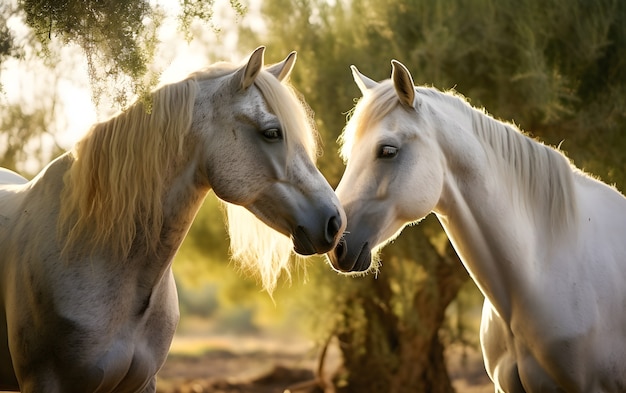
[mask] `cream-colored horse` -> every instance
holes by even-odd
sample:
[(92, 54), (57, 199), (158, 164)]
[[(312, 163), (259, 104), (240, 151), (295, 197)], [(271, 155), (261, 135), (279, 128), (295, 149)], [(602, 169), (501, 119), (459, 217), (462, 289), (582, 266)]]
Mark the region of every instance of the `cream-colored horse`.
[(263, 70), (263, 48), (258, 48), (243, 66), (221, 63), (154, 91), (149, 112), (140, 101), (107, 122), (96, 124), (75, 148), (52, 162), (29, 183), (11, 171), (0, 170), (0, 252), (2, 307), (0, 311), (0, 388), (34, 392), (155, 392), (155, 376), (165, 359), (179, 316), (176, 290), (171, 269), (172, 260), (210, 188), (223, 200), (243, 207), (271, 227), (246, 222), (234, 208), (229, 207), (230, 230), (236, 255), (268, 257), (250, 262), (259, 268), (265, 284), (270, 291), (292, 248), (304, 255), (327, 252), (336, 244), (345, 224), (344, 214), (331, 187), (315, 167), (316, 142), (308, 112), (289, 86), (282, 82), (289, 75), (296, 57), (293, 52), (284, 61)]
[(330, 255), (333, 266), (340, 271), (363, 271), (371, 268), (371, 249), (380, 248), (399, 233), (406, 224), (418, 221), (432, 211), (436, 214), (465, 266), (485, 297), (481, 330), (481, 339), (486, 369), (499, 392), (626, 392), (626, 199), (617, 191), (574, 168), (563, 154), (527, 137), (512, 125), (503, 123), (472, 107), (459, 96), (430, 88), (414, 87), (411, 75), (403, 65), (394, 60), (392, 78), (379, 84), (353, 70), (356, 81), (364, 95), (344, 131), (342, 153), (348, 165), (336, 192), (346, 211), (348, 223), (345, 238)]

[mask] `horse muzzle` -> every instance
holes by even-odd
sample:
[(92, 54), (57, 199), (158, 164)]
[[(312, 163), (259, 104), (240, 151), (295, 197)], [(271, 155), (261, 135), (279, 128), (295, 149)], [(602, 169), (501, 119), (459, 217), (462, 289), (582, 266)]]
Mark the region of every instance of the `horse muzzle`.
[[(333, 213), (322, 217), (317, 216), (313, 221), (313, 225), (309, 223), (297, 225), (291, 236), (294, 246), (294, 250), (297, 254), (304, 255), (323, 254), (329, 252), (337, 245), (340, 240), (340, 236), (345, 228), (345, 219), (338, 210)], [(319, 218), (324, 218), (320, 222)]]
[(361, 243), (361, 247), (350, 248), (345, 234), (340, 240), (335, 248), (327, 254), (334, 269), (340, 272), (346, 273), (351, 272), (361, 272), (369, 270), (371, 263), (371, 249), (368, 241)]

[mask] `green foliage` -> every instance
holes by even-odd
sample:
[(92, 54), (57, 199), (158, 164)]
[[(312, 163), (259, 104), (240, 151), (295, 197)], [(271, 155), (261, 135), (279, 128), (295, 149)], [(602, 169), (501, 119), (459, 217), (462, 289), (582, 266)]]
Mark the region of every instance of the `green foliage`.
[[(93, 87), (93, 100), (97, 103), (110, 82), (117, 83), (129, 77), (133, 93), (141, 95), (154, 86), (154, 81), (145, 86), (143, 78), (148, 74), (148, 65), (153, 56), (157, 38), (155, 32), (164, 16), (159, 9), (151, 6), (148, 0), (110, 0), (106, 1), (58, 0), (39, 1), (35, 0), (21, 0), (19, 3), (25, 14), (25, 22), (32, 29), (43, 48), (42, 57), (49, 57), (49, 42), (54, 38), (60, 38), (63, 44), (76, 44), (81, 47), (85, 54)], [(123, 107), (126, 103), (126, 90), (118, 89), (115, 100)]]
[[(463, 6), (463, 2), (448, 2), (444, 8), (438, 7), (439, 2), (408, 1), (406, 9), (388, 7), (393, 16), (391, 25), (395, 55), (413, 70), (417, 83), (431, 83), (440, 88), (453, 87), (471, 99), (474, 105), (483, 105), (497, 117), (513, 120), (526, 130), (554, 145), (565, 139), (564, 147), (579, 165), (591, 170), (607, 181), (623, 184), (626, 179), (610, 168), (624, 168), (624, 155), (608, 157), (600, 151), (623, 151), (626, 142), (617, 130), (624, 128), (626, 121), (623, 110), (626, 93), (626, 78), (623, 71), (626, 59), (621, 53), (626, 43), (626, 8), (623, 2), (610, 0), (593, 2), (581, 1), (504, 1), (482, 0), (473, 2), (471, 7)], [(589, 147), (597, 151), (591, 153)]]
[(191, 0), (181, 0), (181, 4), (183, 9), (182, 13), (178, 16), (181, 29), (184, 33), (185, 37), (189, 42), (192, 39), (193, 35), (191, 31), (191, 27), (194, 20), (198, 19), (207, 20), (212, 20), (214, 11), (213, 13), (214, 0), (199, 1)]
[(218, 287), (213, 284), (206, 284), (202, 286), (188, 286), (182, 285), (178, 286), (178, 294), (181, 314), (187, 316), (197, 316), (203, 318), (209, 318), (215, 313), (219, 306), (219, 302), (217, 296)]
[(7, 21), (12, 13), (14, 12), (9, 5), (4, 3), (0, 5), (0, 66), (5, 59), (16, 55), (17, 48), (14, 35), (12, 31), (7, 27)]
[(32, 138), (40, 134), (42, 126), (46, 117), (44, 111), (38, 111), (34, 113), (28, 114), (22, 112), (21, 106), (13, 105), (2, 107), (3, 123), (3, 127), (4, 131), (0, 137), (2, 149), (0, 152), (0, 166), (3, 167), (15, 169), (18, 162), (24, 161), (27, 157), (27, 153), (25, 148), (28, 141)]
[[(146, 103), (149, 93), (156, 85), (160, 76), (158, 71), (151, 68), (159, 42), (158, 31), (165, 17), (164, 11), (158, 4), (145, 0), (19, 0), (18, 5), (27, 26), (31, 28), (41, 48), (40, 57), (50, 60), (52, 50), (50, 43), (56, 39), (60, 39), (63, 45), (75, 44), (81, 48), (87, 61), (89, 75), (92, 87), (92, 99), (98, 105), (102, 96), (108, 96), (122, 107), (126, 106), (130, 97), (134, 95), (144, 98)], [(191, 26), (193, 21), (199, 20), (212, 26), (214, 0), (201, 1), (181, 0), (180, 27), (188, 40), (192, 39)], [(3, 54), (8, 53), (5, 47), (11, 44), (12, 34), (0, 28), (0, 62)], [(243, 15), (247, 9), (237, 0), (231, 0), (231, 6), (239, 15)], [(53, 66), (54, 62), (50, 61), (48, 65)]]
[[(192, 25), (194, 21), (198, 20), (207, 22), (214, 31), (218, 32), (220, 29), (215, 24), (211, 23), (214, 13), (214, 6), (215, 0), (180, 0), (182, 11), (178, 17), (181, 30), (184, 35), (186, 40), (189, 41), (193, 38)], [(243, 3), (238, 0), (229, 0), (232, 8), (239, 17), (243, 16), (247, 12), (247, 8)]]
[[(42, 106), (36, 108), (26, 113), (23, 105), (10, 104), (5, 106), (0, 107), (1, 128), (0, 137), (0, 166), (21, 172), (23, 175), (27, 175), (22, 169), (22, 164), (30, 157), (35, 156), (39, 157), (45, 155), (43, 151), (48, 152), (45, 148), (50, 139), (54, 142), (54, 137), (49, 134), (49, 125), (53, 116), (53, 108)], [(56, 144), (53, 148), (52, 155), (56, 156), (62, 149)], [(43, 137), (50, 137), (47, 139)]]

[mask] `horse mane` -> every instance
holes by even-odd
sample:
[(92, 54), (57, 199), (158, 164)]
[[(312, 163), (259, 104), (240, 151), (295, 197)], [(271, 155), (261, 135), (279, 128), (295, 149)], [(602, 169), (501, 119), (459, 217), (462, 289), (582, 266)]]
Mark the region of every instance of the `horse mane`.
[[(139, 241), (149, 251), (155, 251), (159, 244), (161, 227), (163, 223), (162, 196), (170, 162), (181, 157), (184, 138), (190, 128), (199, 80), (224, 76), (234, 72), (238, 67), (228, 63), (218, 63), (193, 74), (183, 81), (165, 86), (153, 92), (151, 99), (152, 109), (149, 113), (140, 100), (109, 120), (94, 125), (72, 150), (73, 163), (66, 175), (59, 220), (60, 237), (66, 239), (62, 252), (68, 253), (74, 244), (89, 244), (92, 251), (105, 249), (122, 260), (128, 256), (132, 246)], [(244, 208), (224, 202), (232, 256), (243, 269), (258, 272), (266, 289), (272, 291), (282, 270), (289, 274), (289, 262), (293, 245), (290, 239), (267, 226)], [(317, 136), (311, 111), (300, 96), (290, 85), (280, 82), (268, 72), (262, 70), (254, 84), (262, 93), (270, 108), (280, 119), (289, 152), (301, 145), (314, 162), (317, 156)]]
[[(292, 254), (293, 244), (291, 239), (272, 229), (243, 207), (223, 202), (226, 206), (227, 223), (230, 240), (230, 247), (232, 256), (243, 269), (258, 273), (266, 290), (271, 293), (275, 287), (281, 272), (285, 272), (290, 279), (289, 261)], [(314, 124), (312, 112), (303, 99), (291, 85), (279, 81), (272, 75), (264, 71), (258, 75), (255, 81), (255, 85), (262, 93), (270, 109), (280, 120), (289, 152), (295, 151), (300, 144), (311, 159), (315, 163), (318, 153), (318, 137)]]
[(470, 116), (474, 133), (479, 141), (489, 148), (485, 150), (493, 168), (503, 172), (501, 178), (509, 182), (507, 189), (510, 193), (511, 198), (523, 204), (539, 218), (547, 218), (553, 233), (557, 233), (556, 229), (573, 227), (577, 219), (573, 175), (575, 169), (568, 158), (560, 151), (526, 135), (514, 124), (497, 120), (482, 109), (472, 107), (463, 96), (453, 91), (444, 93), (432, 88), (419, 88), (418, 92), (437, 98), (454, 106)]
[(73, 245), (83, 242), (90, 245), (91, 251), (105, 249), (118, 259), (127, 257), (134, 242), (138, 241), (154, 252), (158, 246), (163, 217), (162, 191), (171, 161), (182, 155), (183, 140), (190, 127), (198, 84), (191, 77), (176, 83), (167, 85), (153, 92), (150, 98), (151, 108), (147, 109), (143, 101), (139, 100), (125, 110), (106, 121), (93, 125), (88, 132), (75, 146), (72, 152), (73, 164), (64, 177), (65, 186), (62, 194), (59, 222), (59, 229), (66, 240), (62, 252), (67, 253)]
[[(454, 91), (442, 92), (434, 88), (418, 87), (415, 92), (423, 97), (428, 97), (456, 108), (470, 118), (474, 134), (484, 147), (493, 169), (504, 171), (502, 178), (510, 182), (509, 188), (512, 198), (516, 198), (523, 203), (530, 204), (540, 217), (548, 217), (552, 228), (566, 228), (576, 221), (575, 196), (573, 189), (573, 174), (576, 170), (565, 155), (559, 151), (525, 135), (515, 125), (497, 120), (484, 111), (471, 106), (464, 97)], [(340, 137), (341, 148), (340, 153), (345, 162), (349, 156), (355, 139), (366, 129), (366, 124), (374, 124), (400, 105), (393, 84), (389, 80), (380, 83), (362, 98), (363, 102), (356, 106), (352, 114), (356, 121), (348, 125)]]

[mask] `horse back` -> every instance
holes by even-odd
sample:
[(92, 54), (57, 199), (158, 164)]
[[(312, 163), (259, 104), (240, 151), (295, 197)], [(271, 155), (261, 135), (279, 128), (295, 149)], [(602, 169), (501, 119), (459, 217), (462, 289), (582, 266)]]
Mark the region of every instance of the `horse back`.
[(2, 249), (3, 230), (6, 231), (9, 227), (13, 218), (15, 216), (23, 198), (27, 181), (24, 177), (8, 169), (0, 167), (0, 249)]
[(14, 230), (15, 223), (21, 209), (25, 197), (28, 191), (28, 187), (27, 180), (16, 173), (4, 168), (0, 168), (0, 267), (4, 266), (4, 261), (9, 250), (10, 244), (10, 237)]
[(23, 184), (27, 182), (27, 179), (26, 179), (22, 176), (6, 168), (4, 168), (0, 167), (0, 184)]

